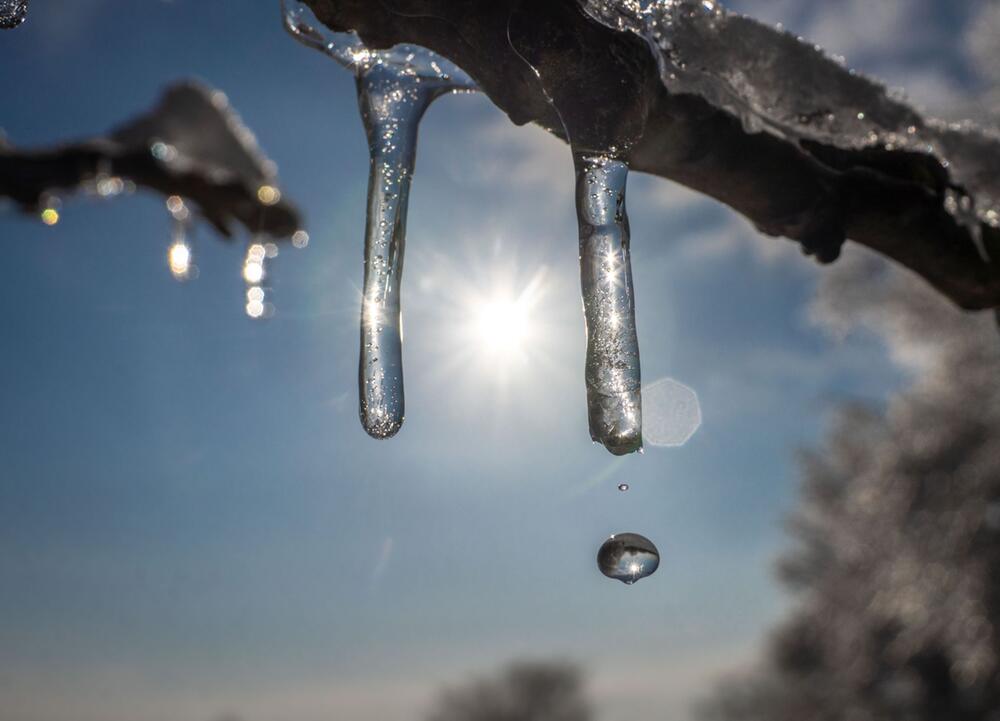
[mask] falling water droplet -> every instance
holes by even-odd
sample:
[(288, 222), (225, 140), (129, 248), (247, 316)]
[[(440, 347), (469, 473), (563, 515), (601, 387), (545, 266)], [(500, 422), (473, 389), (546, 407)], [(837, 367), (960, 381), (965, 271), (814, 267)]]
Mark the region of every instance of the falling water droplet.
[(0, 0), (0, 29), (12, 29), (23, 23), (26, 18), (28, 10), (28, 0)]
[(623, 161), (607, 156), (575, 152), (581, 279), (587, 334), (586, 383), (591, 437), (617, 456), (640, 450), (642, 442), (640, 374), (640, 361), (634, 314), (634, 303), (629, 250), (629, 227), (625, 204), (625, 195), (628, 167)]
[(623, 533), (610, 536), (601, 546), (597, 555), (598, 568), (604, 575), (630, 585), (641, 579), (653, 574), (658, 568), (660, 557), (655, 545), (648, 539), (641, 535), (632, 533)]
[(359, 372), (359, 416), (365, 431), (374, 438), (390, 438), (398, 432), (404, 420), (404, 400), (400, 295), (404, 254), (407, 206), (416, 153), (419, 122), (430, 103), (446, 93), (473, 92), (477, 86), (459, 67), (423, 47), (404, 45), (376, 51), (366, 48), (355, 33), (332, 33), (323, 26), (305, 3), (295, 0), (281, 0), (284, 27), (301, 42), (328, 55), (355, 74), (359, 107), (369, 144), (370, 163), (361, 318)]
[(620, 483), (617, 487), (619, 491), (623, 492), (627, 492), (630, 488), (629, 484), (625, 483)]

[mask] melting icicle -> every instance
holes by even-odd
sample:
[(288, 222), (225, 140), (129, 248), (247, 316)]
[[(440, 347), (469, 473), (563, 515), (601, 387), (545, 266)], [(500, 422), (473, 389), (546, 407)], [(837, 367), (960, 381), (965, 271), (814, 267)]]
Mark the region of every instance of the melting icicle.
[(264, 317), (267, 312), (268, 307), (265, 301), (265, 292), (262, 283), (266, 275), (265, 266), (265, 260), (267, 256), (267, 249), (264, 243), (256, 241), (248, 246), (242, 274), (247, 286), (245, 312), (250, 318), (257, 319)]
[(399, 83), (395, 73), (381, 68), (373, 68), (357, 79), (358, 97), (370, 149), (370, 168), (365, 245), (365, 264), (361, 321), (361, 346), (359, 368), (360, 416), (365, 431), (375, 438), (389, 438), (399, 431), (404, 419), (404, 403), (400, 291), (405, 243), (406, 210), (415, 158), (418, 121), (432, 98), (416, 89), (410, 92)]
[(625, 195), (628, 167), (623, 161), (607, 156), (575, 152), (576, 178), (576, 197), (580, 242), (581, 279), (587, 334), (587, 352), (585, 372), (591, 437), (617, 456), (640, 450), (642, 446), (640, 361), (634, 314), (634, 304), (629, 249), (629, 228), (625, 205)]
[(187, 241), (187, 231), (190, 214), (182, 198), (178, 196), (169, 196), (165, 204), (171, 216), (172, 225), (171, 240), (168, 252), (168, 264), (173, 277), (178, 280), (186, 280), (191, 277), (193, 268), (191, 248)]
[(11, 29), (23, 23), (26, 18), (28, 10), (28, 0), (0, 0), (0, 29)]
[(632, 585), (637, 581), (653, 574), (658, 568), (660, 557), (656, 546), (644, 536), (632, 533), (623, 533), (610, 536), (601, 546), (597, 555), (597, 561), (600, 572), (610, 578), (621, 581), (627, 585)]
[(404, 404), (400, 294), (405, 243), (406, 210), (416, 155), (418, 125), (430, 102), (446, 93), (475, 91), (475, 83), (455, 65), (426, 49), (403, 44), (384, 51), (373, 51), (365, 47), (355, 33), (332, 33), (316, 20), (306, 4), (292, 0), (281, 0), (285, 28), (301, 42), (327, 54), (355, 74), (359, 106), (371, 152), (365, 246), (365, 264), (361, 316), (359, 374), (359, 414), (366, 433), (381, 440), (396, 435), (404, 420)]

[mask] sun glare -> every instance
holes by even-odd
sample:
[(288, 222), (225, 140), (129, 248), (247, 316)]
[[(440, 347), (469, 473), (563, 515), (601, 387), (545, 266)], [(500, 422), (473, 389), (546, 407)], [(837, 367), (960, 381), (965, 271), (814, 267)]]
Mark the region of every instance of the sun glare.
[(526, 304), (519, 299), (493, 298), (480, 303), (477, 309), (475, 326), (478, 338), (484, 349), (494, 353), (517, 353), (522, 351), (530, 330), (530, 319)]

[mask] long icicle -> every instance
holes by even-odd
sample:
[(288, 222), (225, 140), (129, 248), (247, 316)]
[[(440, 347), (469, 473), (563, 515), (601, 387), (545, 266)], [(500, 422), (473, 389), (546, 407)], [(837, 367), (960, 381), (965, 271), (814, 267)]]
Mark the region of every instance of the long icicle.
[(403, 79), (396, 69), (378, 64), (357, 77), (358, 100), (370, 148), (370, 166), (365, 244), (365, 263), (361, 318), (359, 373), (359, 411), (362, 424), (368, 434), (379, 439), (389, 438), (398, 432), (404, 420), (404, 405), (400, 293), (404, 258), (407, 206), (415, 160), (419, 120), (436, 94), (432, 88), (423, 88), (411, 78)]
[(625, 162), (605, 155), (574, 152), (582, 291), (587, 332), (586, 382), (590, 431), (592, 439), (601, 443), (613, 454), (622, 455), (642, 449), (640, 360), (634, 313), (634, 299), (629, 250), (629, 226), (625, 205), (625, 196), (628, 168)]
[(369, 196), (366, 226), (364, 282), (361, 317), (361, 343), (359, 365), (359, 416), (367, 434), (383, 440), (398, 433), (404, 418), (400, 290), (404, 251), (407, 204), (414, 165), (419, 122), (431, 101), (445, 94), (476, 92), (476, 82), (450, 61), (422, 47), (401, 44), (385, 50), (368, 49), (354, 32), (332, 33), (317, 20), (310, 7), (299, 0), (280, 0), (285, 28), (299, 41), (326, 54), (356, 75), (359, 106), (368, 138), (370, 154)]

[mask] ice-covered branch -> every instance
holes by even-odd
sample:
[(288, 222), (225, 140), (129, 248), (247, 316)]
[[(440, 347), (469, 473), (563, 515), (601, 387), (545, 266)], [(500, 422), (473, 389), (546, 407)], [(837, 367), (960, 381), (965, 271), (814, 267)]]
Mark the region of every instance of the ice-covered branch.
[(973, 310), (1000, 306), (1000, 142), (995, 134), (968, 124), (948, 125), (926, 118), (883, 88), (787, 33), (725, 11), (711, 1), (669, 0), (641, 3), (624, 0), (497, 0), (487, 3), (464, 0), (306, 0), (319, 18), (334, 30), (355, 30), (368, 47), (385, 48), (402, 42), (422, 45), (457, 63), (516, 124), (534, 122), (582, 149), (605, 150), (613, 146), (631, 169), (667, 177), (719, 200), (747, 217), (766, 234), (794, 239), (821, 262), (835, 261), (846, 238), (871, 247), (918, 273), (959, 306)]
[(40, 212), (56, 197), (87, 189), (100, 196), (113, 195), (132, 184), (186, 200), (226, 237), (232, 234), (234, 224), (242, 225), (251, 233), (279, 238), (291, 236), (302, 226), (298, 211), (282, 197), (276, 186), (274, 165), (259, 150), (253, 136), (230, 108), (224, 95), (198, 84), (187, 82), (168, 87), (154, 109), (103, 136), (40, 150), (22, 150), (0, 141), (0, 197), (8, 197), (27, 212)]

